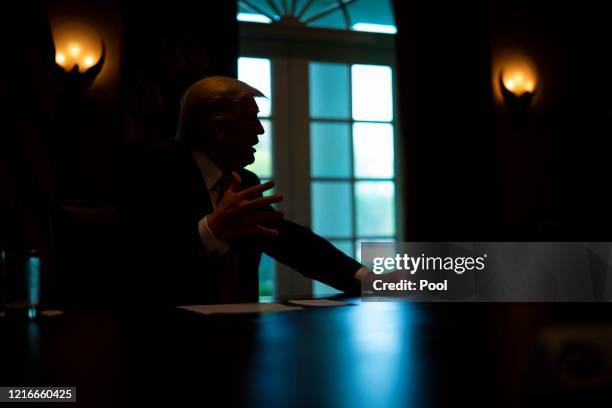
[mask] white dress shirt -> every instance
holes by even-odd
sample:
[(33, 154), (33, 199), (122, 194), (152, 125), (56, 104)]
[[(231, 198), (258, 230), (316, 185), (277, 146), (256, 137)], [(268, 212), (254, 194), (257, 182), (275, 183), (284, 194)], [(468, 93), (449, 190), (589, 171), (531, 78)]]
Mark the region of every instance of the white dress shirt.
[[(192, 155), (198, 166), (207, 187), (213, 208), (215, 209), (219, 200), (219, 190), (214, 187), (223, 175), (222, 170), (208, 157), (204, 154), (198, 151), (192, 151)], [(198, 229), (201, 240), (209, 256), (215, 257), (219, 257), (225, 253), (230, 247), (216, 238), (210, 229), (207, 221), (208, 215), (198, 222)], [(361, 280), (367, 274), (372, 272), (363, 265), (355, 274), (356, 279)]]

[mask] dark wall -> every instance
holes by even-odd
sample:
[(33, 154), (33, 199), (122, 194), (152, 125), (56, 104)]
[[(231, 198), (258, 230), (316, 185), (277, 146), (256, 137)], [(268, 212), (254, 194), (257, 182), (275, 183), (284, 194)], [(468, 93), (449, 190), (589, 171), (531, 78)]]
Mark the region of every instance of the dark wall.
[(144, 139), (148, 141), (163, 140), (174, 135), (177, 123), (180, 98), (183, 92), (193, 83), (204, 76), (221, 75), (237, 77), (238, 39), (238, 25), (236, 19), (236, 2), (230, 1), (216, 2), (188, 0), (178, 2), (141, 4), (130, 3), (125, 9), (125, 64), (123, 86), (126, 111), (126, 125), (129, 130), (126, 136), (131, 140)]
[[(401, 120), (406, 149), (407, 197), (406, 231), (410, 240), (610, 240), (610, 201), (606, 189), (611, 172), (606, 159), (610, 151), (611, 121), (610, 84), (606, 77), (612, 67), (606, 45), (611, 37), (603, 8), (595, 2), (563, 4), (557, 2), (499, 1), (457, 3), (416, 1), (396, 3)], [(516, 126), (505, 105), (496, 98), (492, 75), (497, 59), (507, 51), (519, 51), (535, 62), (541, 84), (523, 126)]]
[[(208, 2), (188, 0), (164, 2), (93, 1), (56, 0), (52, 1), (15, 2), (3, 28), (11, 27), (3, 37), (8, 40), (7, 54), (12, 56), (11, 64), (3, 64), (0, 90), (6, 103), (0, 161), (1, 201), (0, 245), (9, 252), (10, 271), (19, 271), (28, 249), (37, 249), (43, 259), (43, 270), (48, 270), (49, 228), (49, 207), (61, 201), (94, 202), (105, 205), (113, 205), (117, 178), (122, 177), (118, 162), (126, 141), (146, 143), (173, 137), (180, 94), (194, 81), (204, 76), (216, 74), (235, 76), (238, 43), (235, 2)], [(88, 25), (105, 41), (107, 53), (103, 69), (93, 84), (83, 93), (69, 94), (52, 73), (54, 63), (53, 26), (63, 22), (76, 22)]]
[(398, 39), (397, 44), (400, 96), (401, 124), (406, 150), (404, 155), (405, 171), (408, 182), (406, 187), (407, 213), (406, 238), (422, 240), (482, 240), (497, 229), (499, 207), (498, 190), (492, 170), (497, 166), (494, 158), (495, 142), (492, 137), (494, 124), (490, 78), (490, 43), (487, 24), (487, 8), (470, 2), (459, 4), (418, 1), (414, 2), (397, 1), (396, 6), (396, 18), (398, 26)]

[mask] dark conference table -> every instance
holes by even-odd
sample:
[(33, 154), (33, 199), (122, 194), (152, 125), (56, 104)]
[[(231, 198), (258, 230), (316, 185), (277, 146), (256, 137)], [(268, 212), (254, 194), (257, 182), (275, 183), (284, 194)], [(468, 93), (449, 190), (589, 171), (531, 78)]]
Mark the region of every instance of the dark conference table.
[[(144, 305), (134, 308), (67, 311), (61, 316), (47, 317), (31, 322), (0, 318), (1, 386), (77, 386), (77, 403), (55, 403), (51, 406), (145, 406), (154, 402), (166, 406), (393, 407), (398, 406), (526, 406), (577, 401), (588, 407), (589, 398), (610, 398), (605, 368), (611, 370), (612, 355), (580, 346), (568, 355), (550, 359), (546, 351), (545, 337), (567, 338), (568, 333), (603, 333), (612, 320), (611, 304), (515, 304), (362, 302), (358, 299), (347, 299), (354, 305), (329, 307), (309, 307), (299, 311), (252, 314), (206, 316), (178, 309), (152, 309)], [(583, 376), (577, 384), (558, 374), (568, 367)], [(603, 360), (604, 372), (597, 364)]]

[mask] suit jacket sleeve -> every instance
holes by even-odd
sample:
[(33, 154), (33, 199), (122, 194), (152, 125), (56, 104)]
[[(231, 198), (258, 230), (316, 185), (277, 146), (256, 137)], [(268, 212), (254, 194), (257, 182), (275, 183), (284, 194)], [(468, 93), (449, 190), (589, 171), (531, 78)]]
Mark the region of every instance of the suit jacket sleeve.
[[(327, 240), (314, 233), (310, 229), (287, 220), (266, 223), (267, 227), (279, 230), (278, 237), (258, 240), (261, 250), (280, 262), (298, 271), (307, 277), (320, 281), (342, 291), (350, 293), (358, 293), (360, 289), (360, 282), (353, 276), (362, 265), (339, 250)], [(255, 174), (245, 171), (243, 177), (251, 178), (247, 184), (256, 184), (260, 181)], [(271, 206), (267, 210), (274, 210)]]

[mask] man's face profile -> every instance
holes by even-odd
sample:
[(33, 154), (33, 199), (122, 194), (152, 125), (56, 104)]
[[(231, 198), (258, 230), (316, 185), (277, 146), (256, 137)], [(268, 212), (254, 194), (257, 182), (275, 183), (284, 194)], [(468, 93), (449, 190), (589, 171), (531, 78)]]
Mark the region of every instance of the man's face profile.
[(231, 161), (231, 167), (236, 168), (242, 168), (254, 162), (255, 145), (259, 142), (258, 135), (263, 134), (264, 130), (262, 125), (257, 115), (259, 110), (253, 97), (246, 97), (237, 103), (233, 109), (225, 116), (218, 131), (218, 139), (220, 147), (223, 151), (225, 157)]

